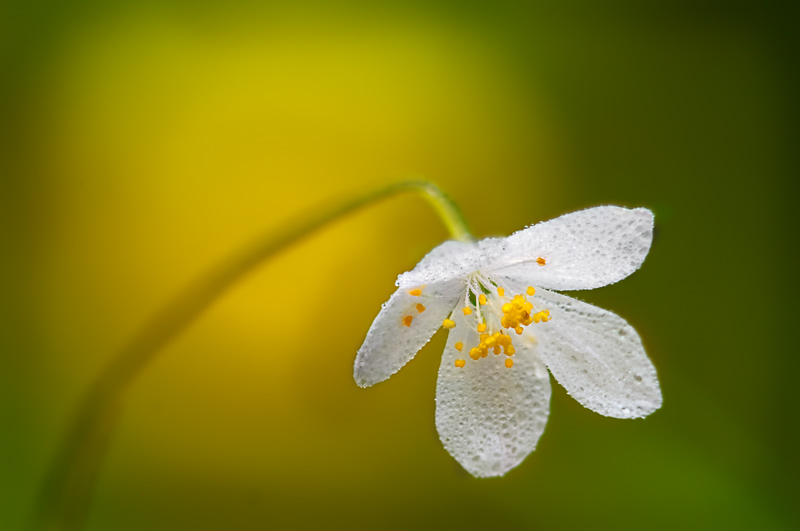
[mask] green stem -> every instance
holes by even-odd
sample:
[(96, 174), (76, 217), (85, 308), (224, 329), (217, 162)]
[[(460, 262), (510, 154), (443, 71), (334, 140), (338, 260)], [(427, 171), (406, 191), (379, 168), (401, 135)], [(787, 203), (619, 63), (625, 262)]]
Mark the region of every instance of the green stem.
[(277, 237), (270, 230), (268, 236), (237, 253), (211, 270), (154, 315), (100, 376), (82, 402), (75, 421), (46, 478), (34, 524), (34, 529), (61, 530), (76, 530), (82, 527), (88, 512), (94, 487), (123, 405), (125, 394), (140, 373), (166, 345), (188, 327), (209, 307), (234, 284), (270, 257), (325, 225), (367, 205), (404, 192), (417, 192), (432, 205), (454, 239), (470, 241), (471, 237), (464, 220), (454, 203), (435, 185), (426, 181), (408, 181), (394, 184), (347, 201), (331, 209), (313, 210), (314, 214), (303, 216), (285, 226), (292, 228)]

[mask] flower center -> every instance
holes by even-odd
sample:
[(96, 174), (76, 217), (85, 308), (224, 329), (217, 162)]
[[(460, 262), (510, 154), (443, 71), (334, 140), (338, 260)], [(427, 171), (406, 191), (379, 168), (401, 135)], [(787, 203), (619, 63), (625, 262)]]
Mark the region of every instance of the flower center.
[[(476, 361), (488, 356), (490, 351), (497, 355), (502, 353), (509, 357), (504, 363), (507, 368), (511, 368), (514, 362), (510, 358), (516, 353), (510, 332), (504, 331), (513, 329), (520, 336), (525, 328), (533, 323), (546, 322), (550, 320), (549, 310), (542, 310), (533, 314), (534, 304), (525, 297), (533, 297), (535, 289), (529, 286), (524, 294), (519, 294), (506, 296), (507, 289), (493, 282), (477, 276), (470, 280), (470, 286), (467, 293), (467, 305), (461, 310), (465, 317), (474, 313), (477, 322), (476, 329), (479, 334), (479, 343), (468, 350), (469, 357)], [(446, 319), (442, 325), (451, 330), (456, 324), (451, 320)], [(459, 358), (455, 363), (456, 367), (463, 368), (467, 362)], [(460, 352), (464, 347), (464, 342), (458, 341), (454, 346)], [(485, 286), (493, 286), (495, 290), (489, 289)]]

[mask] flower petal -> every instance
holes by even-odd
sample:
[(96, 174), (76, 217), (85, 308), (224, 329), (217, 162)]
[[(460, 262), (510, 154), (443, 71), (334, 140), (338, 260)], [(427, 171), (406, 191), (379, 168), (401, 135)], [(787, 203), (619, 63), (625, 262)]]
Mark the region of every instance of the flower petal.
[(399, 288), (383, 306), (381, 311), (375, 319), (362, 346), (359, 350), (354, 364), (354, 378), (359, 386), (368, 387), (388, 378), (413, 358), (416, 353), (426, 344), (452, 311), (458, 299), (463, 296), (466, 288), (463, 280), (457, 279), (449, 281), (411, 288)]
[[(474, 362), (467, 354), (469, 348), (478, 344), (479, 338), (472, 318), (464, 318), (457, 310), (453, 318), (458, 325), (450, 333), (439, 371), (436, 401), (436, 426), (445, 449), (472, 475), (478, 477), (501, 476), (519, 464), (534, 450), (547, 422), (551, 389), (547, 370), (536, 354), (536, 346), (527, 338), (515, 338), (516, 353), (513, 368), (504, 367), (505, 356), (491, 354)], [(455, 359), (467, 359), (463, 369), (455, 366)], [(464, 346), (461, 353), (454, 348), (457, 341), (462, 341)]]
[[(616, 282), (628, 276), (640, 267), (650, 248), (653, 230), (653, 213), (645, 208), (630, 209), (613, 206), (602, 206), (564, 215), (556, 219), (535, 225), (513, 234), (506, 239), (506, 251), (501, 259), (492, 264), (492, 272), (518, 279), (549, 289), (564, 290), (593, 289)], [(536, 262), (539, 257), (544, 259), (544, 266)]]
[(643, 417), (658, 409), (663, 402), (655, 368), (645, 353), (641, 340), (634, 328), (616, 314), (566, 296), (540, 289), (537, 293), (538, 304), (550, 310), (551, 320), (531, 327), (541, 347), (541, 355), (553, 375), (572, 397), (586, 407), (606, 416), (618, 418)]
[(431, 250), (417, 265), (412, 271), (399, 275), (396, 285), (400, 287), (412, 286), (463, 277), (479, 269), (491, 260), (495, 260), (505, 240), (501, 238), (490, 238), (475, 242), (469, 243), (457, 241), (448, 241)]

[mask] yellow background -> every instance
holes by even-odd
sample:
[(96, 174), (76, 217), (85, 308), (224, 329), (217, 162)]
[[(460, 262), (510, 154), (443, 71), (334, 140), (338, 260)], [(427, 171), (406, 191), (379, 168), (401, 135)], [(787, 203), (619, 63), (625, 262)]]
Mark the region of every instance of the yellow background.
[(780, 4), (581, 2), (559, 7), (508, 2), (413, 2), (375, 5), (357, 2), (136, 2), (59, 4), (21, 1), (3, 4), (0, 24), (0, 529), (19, 529), (29, 519), (37, 490), (83, 392), (148, 316), (187, 283), (231, 252), (314, 207), (415, 174), (432, 178), (460, 204), (476, 236), (502, 235), (570, 211), (601, 204), (650, 207), (656, 214), (656, 239), (642, 270), (620, 284), (577, 296), (623, 315), (641, 334), (661, 380), (665, 406), (646, 420), (609, 420), (583, 408), (555, 384), (549, 423), (536, 452), (503, 479), (470, 478), (443, 449), (434, 428), (434, 393), (442, 333), (393, 379), (363, 391), (351, 378), (354, 355), (398, 275), (448, 236), (425, 202), (408, 196), (391, 199), (331, 225), (287, 250), (234, 288), (157, 359), (136, 383), (104, 466), (88, 523), (91, 530), (422, 529), (788, 529), (797, 523), (797, 350), (793, 335), (796, 253), (790, 176), (796, 175), (796, 62), (791, 55), (793, 15)]

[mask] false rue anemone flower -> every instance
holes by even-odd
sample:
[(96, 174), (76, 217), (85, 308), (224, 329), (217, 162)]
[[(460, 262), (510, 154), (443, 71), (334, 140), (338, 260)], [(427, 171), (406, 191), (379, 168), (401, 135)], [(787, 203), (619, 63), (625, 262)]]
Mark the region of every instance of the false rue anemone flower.
[(616, 314), (550, 290), (587, 290), (608, 285), (627, 277), (640, 267), (651, 246), (654, 216), (649, 209), (602, 206), (569, 214), (524, 229), (506, 238), (490, 238), (471, 243), (448, 241), (432, 250), (413, 270), (397, 277), (397, 289), (375, 319), (355, 360), (354, 376), (358, 386), (367, 387), (387, 379), (415, 356), (441, 326), (449, 331), (439, 370), (436, 394), (436, 426), (444, 447), (468, 472), (477, 477), (501, 476), (522, 462), (534, 450), (547, 422), (551, 390), (548, 370), (575, 400), (601, 415), (618, 418), (644, 417), (661, 407), (662, 399), (656, 372), (635, 329)]

